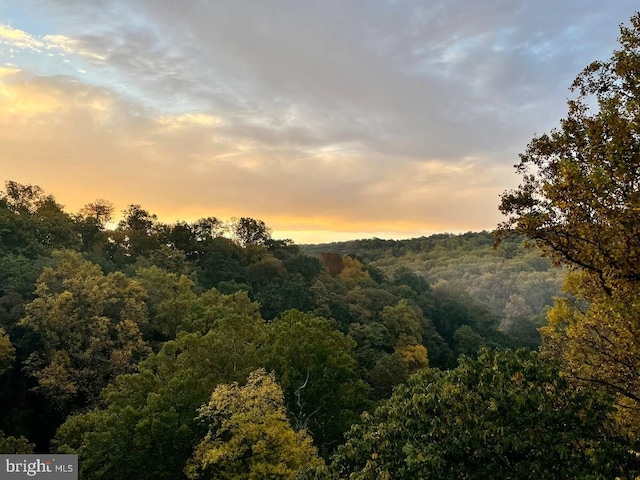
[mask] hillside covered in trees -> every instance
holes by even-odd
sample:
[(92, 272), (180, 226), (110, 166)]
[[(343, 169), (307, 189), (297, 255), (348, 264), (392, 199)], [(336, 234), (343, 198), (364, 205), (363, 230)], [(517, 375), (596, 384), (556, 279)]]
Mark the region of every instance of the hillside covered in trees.
[[(2, 430), (34, 440), (38, 449), (47, 449), (58, 425), (70, 416), (101, 404), (101, 391), (126, 375), (140, 372), (146, 362), (163, 357), (167, 348), (181, 350), (183, 342), (220, 342), (212, 353), (203, 345), (203, 358), (188, 360), (184, 374), (195, 375), (205, 384), (184, 413), (187, 419), (219, 383), (245, 380), (249, 372), (261, 366), (277, 373), (295, 427), (309, 429), (322, 454), (329, 454), (340, 441), (344, 432), (363, 410), (390, 395), (394, 386), (407, 380), (411, 373), (425, 367), (452, 368), (460, 354), (474, 355), (480, 346), (519, 347), (520, 340), (501, 329), (502, 319), (462, 290), (430, 286), (430, 281), (404, 267), (389, 272), (330, 251), (308, 256), (290, 241), (272, 239), (269, 228), (259, 220), (243, 218), (225, 222), (212, 217), (189, 223), (163, 224), (139, 205), (130, 205), (115, 229), (105, 228), (113, 213), (109, 202), (102, 200), (88, 204), (79, 214), (70, 214), (38, 187), (9, 181), (0, 196), (2, 220), (0, 314), (4, 344), (3, 412)], [(208, 382), (204, 381), (212, 364), (221, 371)], [(343, 385), (344, 397), (334, 396), (333, 385)], [(219, 339), (208, 338), (215, 331)]]
[[(163, 224), (139, 205), (130, 205), (114, 230), (106, 227), (114, 212), (108, 200), (89, 203), (80, 213), (71, 214), (38, 187), (9, 181), (0, 195), (0, 301), (2, 385), (0, 426), (3, 452), (55, 451), (79, 453), (82, 478), (230, 478), (247, 468), (266, 474), (272, 470), (310, 475), (310, 468), (329, 475), (323, 462), (335, 461), (344, 471), (348, 450), (335, 451), (359, 416), (384, 402), (417, 371), (458, 371), (457, 360), (462, 354), (474, 359), (480, 347), (512, 348), (533, 343), (540, 311), (558, 289), (559, 272), (539, 257), (539, 252), (522, 248), (522, 238), (507, 240), (494, 250), (491, 235), (485, 233), (432, 237), (401, 242), (364, 241), (348, 244), (300, 248), (287, 240), (273, 239), (269, 228), (260, 221), (246, 217), (225, 222), (212, 217), (189, 223)], [(516, 317), (503, 316), (516, 294), (529, 303)], [(275, 451), (253, 452), (255, 442), (280, 445)], [(595, 430), (597, 441), (614, 442), (606, 448), (616, 450), (618, 443)], [(544, 381), (561, 381), (548, 372)], [(537, 356), (524, 362), (541, 363)], [(245, 465), (245, 455), (256, 464)], [(604, 401), (598, 411), (608, 411)], [(506, 356), (504, 362), (519, 362)]]
[[(109, 227), (114, 213), (109, 201), (97, 200), (75, 213), (68, 212), (40, 187), (7, 181), (0, 197), (0, 451), (4, 453), (52, 452), (78, 454), (81, 479), (531, 479), (634, 479), (640, 475), (640, 136), (640, 13), (621, 32), (621, 49), (608, 61), (589, 65), (573, 84), (578, 95), (558, 130), (534, 138), (520, 158), (521, 186), (502, 194), (500, 208), (506, 218), (493, 234), (442, 235), (404, 241), (371, 240), (300, 248), (288, 240), (274, 239), (268, 226), (252, 217), (225, 221), (212, 217), (166, 225), (139, 205), (129, 205), (114, 229)], [(561, 276), (565, 294), (554, 300)], [(522, 249), (524, 239), (536, 248)]]
[[(451, 400), (453, 404), (441, 413), (454, 422), (442, 432), (468, 421), (461, 412), (451, 417), (458, 403), (471, 416), (476, 408), (466, 400), (442, 397), (470, 371), (486, 376), (487, 361), (506, 364), (478, 385), (472, 376), (464, 381), (480, 402), (494, 402), (496, 382), (506, 381), (496, 416), (507, 422), (512, 414), (534, 441), (557, 443), (566, 433), (557, 430), (558, 421), (571, 421), (592, 432), (579, 440), (627, 465), (627, 439), (615, 436), (606, 426), (611, 401), (587, 391), (574, 401), (574, 393), (555, 367), (536, 354), (511, 353), (510, 348), (538, 346), (537, 329), (558, 288), (562, 271), (551, 267), (538, 250), (523, 248), (522, 237), (509, 238), (493, 249), (493, 237), (486, 232), (439, 236), (403, 241), (372, 240), (301, 248), (286, 240), (274, 239), (265, 223), (248, 217), (226, 221), (211, 217), (191, 223), (164, 224), (137, 204), (129, 206), (115, 229), (106, 228), (114, 212), (108, 200), (89, 203), (78, 214), (70, 214), (40, 187), (8, 181), (0, 195), (0, 276), (1, 446), (3, 452), (40, 452), (79, 453), (82, 478), (244, 478), (242, 472), (260, 472), (259, 478), (322, 477), (356, 468), (371, 469), (362, 452), (399, 448), (411, 433), (400, 416), (398, 437), (377, 446), (363, 442), (367, 425), (405, 396), (429, 382), (435, 413)], [(501, 412), (513, 402), (533, 401), (547, 388), (554, 389), (547, 427), (538, 411)], [(582, 469), (607, 469), (581, 450), (565, 454)], [(542, 422), (536, 431), (527, 431), (527, 414)], [(553, 414), (555, 401), (572, 406)], [(403, 454), (396, 452), (383, 461), (397, 462)], [(362, 413), (370, 412), (362, 426), (357, 426)], [(399, 415), (425, 415), (421, 409)], [(524, 440), (513, 455), (530, 445)], [(482, 349), (480, 364), (471, 361)], [(419, 462), (420, 476), (429, 463)], [(543, 462), (534, 455), (527, 462)], [(413, 466), (405, 478), (414, 478)]]
[(553, 303), (553, 298), (564, 295), (561, 291), (565, 270), (553, 266), (551, 260), (541, 256), (541, 250), (532, 245), (527, 246), (524, 237), (517, 236), (506, 239), (497, 246), (493, 235), (488, 232), (470, 232), (463, 234), (441, 234), (406, 240), (394, 240), (372, 239), (314, 245), (301, 245), (302, 250), (309, 255), (326, 256), (326, 251), (352, 257), (392, 278), (404, 272), (409, 272), (425, 279), (439, 298), (456, 298), (466, 305), (474, 305), (476, 309), (482, 309), (497, 319), (500, 331), (505, 332), (515, 343), (536, 348), (540, 339), (537, 329), (545, 323), (545, 312)]

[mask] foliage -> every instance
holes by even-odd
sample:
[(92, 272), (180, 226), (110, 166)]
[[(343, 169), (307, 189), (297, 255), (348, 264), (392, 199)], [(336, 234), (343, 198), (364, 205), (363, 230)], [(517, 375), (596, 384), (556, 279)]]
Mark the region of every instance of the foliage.
[(64, 212), (53, 196), (44, 194), (43, 190), (38, 186), (24, 185), (8, 180), (5, 184), (5, 191), (0, 193), (0, 254), (11, 253), (24, 256), (32, 259), (54, 248), (77, 248), (80, 244), (73, 218)]
[(178, 275), (162, 269), (155, 265), (149, 267), (136, 270), (136, 277), (146, 292), (146, 303), (149, 316), (149, 324), (154, 337), (164, 340), (174, 338), (183, 322), (185, 314), (196, 298), (195, 283), (185, 275)]
[(95, 401), (99, 393), (116, 375), (130, 371), (135, 364), (150, 351), (142, 336), (141, 328), (147, 321), (144, 289), (135, 281), (118, 272), (104, 275), (98, 266), (84, 260), (77, 252), (67, 251), (54, 252), (55, 267), (46, 267), (38, 279), (34, 298), (25, 308), (25, 314), (19, 323), (38, 334), (42, 345), (40, 350), (32, 354), (25, 364), (26, 370), (38, 380), (38, 390), (53, 401), (62, 411), (82, 407)]
[[(228, 223), (214, 217), (166, 225), (139, 205), (130, 205), (115, 230), (105, 223), (113, 207), (99, 199), (74, 216), (65, 214), (54, 198), (36, 187), (13, 184), (0, 200), (0, 324), (11, 338), (10, 347), (0, 347), (14, 367), (2, 374), (0, 429), (34, 440), (36, 451), (49, 451), (51, 436), (51, 451), (80, 454), (81, 478), (173, 479), (210, 472), (203, 463), (212, 451), (225, 453), (225, 472), (215, 472), (216, 478), (248, 475), (251, 468), (258, 479), (274, 471), (291, 478), (300, 465), (301, 440), (314, 452), (300, 478), (320, 478), (329, 472), (317, 459), (315, 448), (328, 460), (360, 413), (403, 389), (413, 371), (431, 372), (437, 384), (440, 375), (427, 367), (451, 368), (458, 354), (474, 354), (481, 345), (509, 346), (524, 337), (538, 325), (539, 313), (554, 291), (557, 276), (534, 251), (520, 248), (521, 241), (508, 239), (495, 251), (489, 234), (443, 235), (397, 242), (372, 240), (355, 243), (357, 252), (326, 252), (318, 258), (304, 254), (290, 240), (275, 240), (263, 221), (245, 218)], [(251, 371), (262, 368), (272, 372), (280, 400), (262, 405), (269, 395), (254, 396), (257, 408), (245, 410), (252, 402), (236, 403)], [(199, 420), (198, 409), (216, 392), (227, 392), (228, 410), (218, 404)], [(417, 421), (422, 413), (409, 412), (400, 423)], [(234, 418), (227, 426), (223, 436), (216, 436), (222, 422)], [(264, 439), (273, 449), (252, 451)], [(254, 463), (240, 461), (239, 452), (252, 456)], [(277, 405), (275, 417), (261, 408)], [(256, 412), (263, 414), (258, 420), (242, 422)], [(293, 463), (280, 462), (279, 458), (296, 459)]]
[[(604, 285), (613, 280), (640, 281), (640, 225), (637, 221), (637, 212), (640, 207), (640, 138), (639, 132), (640, 108), (640, 85), (637, 74), (640, 69), (640, 13), (632, 18), (632, 27), (621, 27), (621, 49), (607, 62), (594, 62), (579, 75), (572, 86), (580, 96), (568, 102), (569, 110), (559, 129), (535, 138), (521, 156), (517, 169), (524, 181), (517, 190), (504, 193), (500, 210), (511, 217), (500, 227), (499, 234), (506, 234), (513, 229), (535, 240), (556, 260), (578, 266), (599, 275)], [(589, 108), (593, 96), (597, 104), (597, 111), (593, 114)]]
[(640, 300), (636, 290), (618, 288), (608, 295), (600, 288), (598, 279), (586, 272), (577, 272), (568, 276), (565, 288), (571, 297), (558, 299), (548, 314), (548, 325), (541, 329), (544, 340), (542, 350), (544, 354), (561, 360), (562, 367), (577, 383), (602, 389), (614, 397), (618, 409), (616, 417), (620, 427), (636, 445), (640, 445), (640, 362), (638, 347), (640, 336)]
[(0, 327), (0, 376), (6, 372), (12, 365), (15, 359), (15, 349), (13, 346), (9, 337), (4, 329)]
[(322, 461), (318, 458), (310, 437), (302, 430), (295, 432), (286, 417), (283, 394), (274, 377), (262, 368), (250, 374), (245, 386), (240, 386), (236, 383), (216, 387), (208, 404), (203, 405), (199, 411), (199, 420), (209, 425), (207, 433), (196, 449), (185, 470), (189, 479), (255, 479), (293, 479), (301, 466), (321, 465)]
[(356, 345), (354, 341), (333, 328), (327, 319), (291, 310), (282, 314), (269, 325), (269, 347), (266, 352), (266, 367), (274, 370), (285, 393), (286, 406), (295, 430), (309, 430), (324, 456), (342, 441), (344, 433), (358, 416), (368, 405), (366, 396), (368, 388), (357, 376), (356, 362), (352, 355)]
[[(303, 245), (303, 251), (329, 259), (328, 252), (334, 255), (354, 255), (369, 269), (374, 268), (379, 270), (396, 284), (409, 286), (417, 296), (413, 298), (424, 310), (427, 317), (437, 323), (436, 315), (428, 304), (443, 291), (455, 303), (460, 302), (494, 317), (500, 328), (515, 345), (536, 347), (541, 340), (536, 329), (541, 326), (544, 310), (552, 305), (553, 297), (560, 294), (564, 272), (559, 269), (553, 269), (548, 259), (540, 257), (540, 251), (535, 248), (523, 248), (523, 237), (507, 238), (494, 250), (494, 237), (488, 232), (469, 232), (461, 235), (441, 234), (406, 240), (394, 240), (370, 239), (318, 245)], [(434, 365), (450, 366), (452, 362), (443, 359), (452, 354), (443, 352), (430, 356)], [(429, 287), (441, 290), (435, 295), (429, 291)], [(452, 346), (454, 329), (449, 336), (448, 343)], [(435, 352), (427, 346), (427, 350)]]
[(21, 436), (17, 438), (13, 436), (6, 437), (3, 431), (0, 429), (0, 454), (32, 454), (34, 451), (34, 444), (30, 443), (25, 437)]
[(549, 325), (545, 330), (545, 351), (562, 359), (564, 368), (579, 382), (588, 382), (616, 395), (624, 427), (636, 441), (640, 438), (640, 426), (637, 420), (640, 404), (638, 386), (640, 382), (640, 337), (637, 302), (640, 290), (640, 158), (640, 12), (632, 17), (630, 26), (621, 26), (620, 47), (608, 61), (591, 63), (575, 80), (572, 87), (578, 97), (568, 102), (568, 113), (558, 129), (533, 139), (522, 155), (517, 170), (522, 176), (522, 184), (516, 189), (503, 194), (500, 209), (508, 218), (497, 232), (499, 240), (514, 231), (528, 236), (558, 263), (567, 264), (581, 273), (569, 278), (566, 289), (577, 297), (577, 301), (559, 300), (549, 315)]
[(194, 420), (197, 411), (219, 383), (244, 381), (251, 371), (259, 367), (259, 350), (264, 343), (265, 325), (261, 318), (249, 314), (245, 295), (223, 296), (214, 292), (208, 292), (194, 302), (190, 310), (212, 327), (205, 332), (180, 332), (175, 339), (164, 343), (161, 350), (138, 364), (135, 373), (118, 376), (102, 393), (100, 406), (86, 413), (70, 416), (58, 431), (53, 445), (58, 453), (73, 452), (79, 455), (81, 477), (87, 479), (113, 478), (170, 480), (184, 477), (183, 471), (185, 463), (204, 434), (203, 426)]
[(264, 221), (246, 217), (241, 217), (234, 222), (232, 228), (234, 237), (241, 246), (258, 245), (265, 245), (271, 238), (271, 229), (266, 225)]
[(610, 400), (587, 389), (576, 389), (560, 375), (555, 367), (536, 353), (523, 350), (501, 352), (484, 350), (477, 361), (464, 356), (457, 368), (446, 372), (430, 369), (422, 370), (411, 377), (407, 385), (399, 387), (390, 399), (371, 414), (363, 415), (362, 422), (351, 429), (344, 446), (340, 447), (332, 460), (331, 469), (336, 477), (354, 479), (503, 479), (600, 478), (629, 477), (640, 472), (638, 459), (625, 441), (609, 428)]
[(103, 230), (106, 228), (106, 224), (112, 219), (114, 207), (112, 203), (103, 199), (97, 199), (96, 201), (86, 204), (80, 211), (81, 215), (87, 219), (91, 219), (99, 230)]

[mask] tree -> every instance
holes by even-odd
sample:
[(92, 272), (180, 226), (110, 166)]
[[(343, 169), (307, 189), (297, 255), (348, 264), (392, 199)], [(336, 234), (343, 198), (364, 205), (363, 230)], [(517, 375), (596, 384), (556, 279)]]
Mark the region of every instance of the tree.
[(300, 467), (319, 465), (323, 463), (319, 458), (310, 438), (304, 430), (294, 431), (286, 416), (283, 394), (274, 377), (263, 369), (258, 369), (250, 374), (246, 384), (219, 385), (212, 394), (209, 403), (202, 406), (199, 411), (199, 420), (209, 425), (207, 434), (197, 447), (185, 470), (190, 479), (240, 480), (245, 479), (293, 479)]
[(10, 368), (13, 363), (15, 359), (15, 349), (12, 344), (9, 337), (6, 333), (4, 329), (0, 327), (0, 376), (6, 372)]
[(149, 353), (150, 349), (143, 339), (141, 330), (147, 321), (147, 310), (144, 302), (146, 293), (139, 283), (128, 278), (119, 272), (104, 275), (99, 267), (84, 259), (76, 252), (67, 250), (54, 252), (55, 267), (45, 267), (37, 282), (34, 299), (25, 306), (25, 314), (19, 324), (39, 334), (42, 348), (30, 356), (25, 365), (25, 370), (38, 380), (38, 390), (64, 411), (85, 406), (96, 400), (99, 393), (116, 375), (130, 371), (136, 363)]
[(159, 238), (159, 232), (160, 228), (156, 215), (150, 213), (139, 205), (132, 204), (123, 212), (124, 218), (118, 223), (118, 227), (111, 239), (111, 245), (114, 250), (113, 255), (116, 263), (128, 263), (134, 261), (140, 256), (148, 256), (150, 252), (160, 247)]
[(46, 195), (41, 187), (28, 184), (24, 185), (14, 181), (5, 181), (5, 191), (0, 194), (0, 198), (4, 200), (11, 210), (17, 213), (31, 213), (35, 212), (44, 199)]
[(45, 195), (42, 189), (38, 186), (24, 185), (9, 180), (5, 185), (5, 192), (0, 192), (0, 253), (5, 251), (16, 254), (21, 254), (30, 258), (34, 258), (55, 248), (76, 248), (80, 244), (77, 226), (71, 216), (65, 213), (52, 195)]
[(318, 258), (317, 258), (302, 254), (297, 254), (286, 259), (283, 263), (289, 273), (300, 276), (304, 281), (309, 283), (316, 279), (320, 273), (322, 268), (322, 265)]
[(17, 438), (13, 436), (6, 437), (3, 431), (0, 429), (0, 454), (32, 454), (34, 450), (34, 444), (30, 443), (25, 437), (21, 436)]
[(216, 237), (202, 243), (202, 254), (198, 262), (198, 278), (201, 284), (206, 288), (217, 287), (220, 282), (235, 282), (242, 284), (247, 282), (246, 275), (246, 261), (243, 249), (237, 244), (231, 240), (223, 237)]
[(112, 218), (114, 208), (112, 203), (106, 200), (98, 199), (93, 202), (87, 204), (82, 208), (80, 212), (82, 216), (88, 219), (91, 219), (95, 226), (100, 230), (104, 230), (107, 224)]
[(375, 282), (371, 278), (368, 271), (362, 263), (355, 258), (348, 256), (343, 258), (338, 276), (341, 280), (351, 287), (358, 285), (365, 286), (375, 285)]
[(408, 365), (400, 353), (396, 352), (392, 354), (385, 353), (379, 356), (375, 364), (368, 373), (368, 381), (372, 388), (372, 396), (375, 400), (386, 399), (391, 396), (394, 387), (402, 383), (406, 382), (410, 374)]
[(108, 235), (106, 228), (108, 222), (112, 219), (113, 211), (113, 206), (111, 202), (102, 199), (98, 199), (93, 202), (86, 204), (79, 212), (75, 219), (77, 229), (82, 240), (83, 250), (88, 252), (103, 253), (105, 248)]
[(241, 246), (246, 247), (251, 245), (256, 246), (261, 246), (266, 244), (271, 238), (271, 229), (262, 221), (247, 217), (242, 217), (235, 220), (232, 227), (234, 237)]
[(200, 219), (193, 223), (179, 222), (173, 225), (166, 226), (162, 236), (164, 242), (176, 249), (183, 251), (189, 260), (197, 260), (201, 258), (204, 253), (205, 246), (213, 239), (223, 235), (225, 228), (223, 222), (213, 216)]
[(184, 321), (188, 314), (189, 309), (196, 300), (196, 295), (194, 291), (194, 282), (183, 274), (179, 276), (161, 269), (154, 265), (150, 267), (137, 269), (136, 278), (141, 284), (147, 293), (146, 304), (149, 316), (149, 324), (155, 337), (163, 340), (175, 338), (179, 327)]
[(575, 389), (558, 371), (556, 367), (537, 353), (524, 350), (499, 352), (484, 349), (477, 361), (463, 356), (457, 369), (446, 371), (427, 369), (417, 372), (372, 414), (364, 414), (361, 423), (353, 426), (347, 435), (347, 442), (338, 449), (331, 462), (332, 478), (367, 479), (527, 479), (585, 478), (602, 479), (619, 477), (632, 478), (640, 472), (640, 462), (628, 443), (613, 430), (609, 421), (611, 402), (602, 395), (587, 389)]
[(617, 408), (616, 417), (620, 430), (626, 433), (636, 444), (640, 445), (640, 370), (640, 356), (638, 349), (640, 334), (640, 299), (636, 290), (617, 288), (608, 295), (600, 288), (597, 280), (584, 272), (575, 272), (566, 277), (565, 290), (569, 296), (558, 298), (547, 316), (548, 324), (540, 329), (543, 336), (542, 353), (561, 360), (564, 369), (577, 384), (594, 386), (605, 391), (614, 397)]
[(385, 306), (380, 313), (380, 319), (387, 329), (390, 337), (390, 344), (396, 348), (412, 345), (417, 345), (421, 343), (422, 337), (422, 315), (419, 309), (411, 306), (407, 301), (403, 299), (393, 306)]
[[(524, 180), (519, 187), (502, 195), (500, 210), (509, 217), (497, 230), (498, 240), (515, 231), (535, 240), (556, 261), (579, 267), (595, 274), (605, 288), (611, 289), (616, 281), (640, 282), (640, 224), (637, 220), (640, 202), (640, 12), (631, 18), (631, 27), (621, 26), (620, 47), (608, 62), (593, 62), (573, 81), (572, 90), (578, 92), (578, 97), (568, 102), (569, 110), (559, 129), (532, 139), (516, 168)], [(598, 109), (593, 113), (589, 107), (595, 101)]]
[[(620, 47), (608, 61), (591, 63), (574, 81), (572, 88), (579, 95), (568, 103), (569, 111), (559, 128), (534, 139), (521, 156), (517, 170), (524, 179), (517, 189), (503, 193), (500, 209), (508, 218), (497, 230), (498, 241), (514, 231), (530, 238), (558, 263), (565, 264), (582, 273), (568, 280), (567, 289), (580, 300), (572, 305), (566, 300), (559, 300), (549, 318), (549, 327), (544, 329), (544, 351), (563, 360), (565, 369), (579, 382), (599, 386), (616, 395), (618, 404), (637, 418), (640, 411), (640, 369), (640, 331), (637, 327), (640, 314), (636, 307), (640, 288), (640, 116), (640, 12), (632, 17), (630, 26), (621, 26)], [(640, 424), (628, 433), (640, 441)], [(578, 368), (580, 361), (589, 363)]]
[(343, 258), (340, 254), (333, 252), (323, 252), (319, 254), (319, 258), (322, 263), (331, 276), (337, 276), (342, 271), (343, 267)]
[(334, 328), (327, 319), (294, 310), (290, 310), (283, 313), (269, 325), (268, 347), (266, 351), (266, 366), (274, 370), (285, 395), (287, 409), (296, 430), (308, 430), (323, 455), (333, 450), (341, 441), (344, 433), (367, 405), (367, 386), (356, 376), (356, 362), (352, 355), (356, 343)]

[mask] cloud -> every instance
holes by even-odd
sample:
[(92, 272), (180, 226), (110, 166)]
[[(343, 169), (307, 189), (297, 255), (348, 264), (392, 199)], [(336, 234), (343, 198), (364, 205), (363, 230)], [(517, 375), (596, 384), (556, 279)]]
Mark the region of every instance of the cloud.
[(62, 35), (45, 35), (41, 37), (34, 36), (22, 30), (14, 28), (8, 25), (0, 24), (0, 42), (5, 45), (16, 49), (20, 49), (39, 53), (45, 50), (56, 50), (62, 54), (69, 55), (77, 55), (94, 60), (104, 60), (104, 57), (96, 53), (81, 47), (78, 40)]
[(43, 40), (46, 49), (51, 50), (58, 50), (68, 55), (77, 55), (91, 59), (91, 60), (104, 61), (105, 57), (82, 47), (77, 39), (70, 38), (64, 35), (44, 35)]
[(21, 30), (13, 28), (11, 26), (0, 24), (0, 42), (6, 46), (37, 51), (44, 47), (43, 43), (27, 33)]
[(634, 12), (631, 5), (584, 0), (526, 2), (453, 0), (395, 2), (258, 0), (244, 2), (144, 0), (137, 2), (102, 1), (84, 2), (25, 0), (23, 8), (43, 23), (38, 36), (18, 21), (0, 31), (0, 42), (36, 55), (59, 54), (71, 61), (68, 69), (47, 70), (49, 63), (16, 59), (1, 81), (0, 139), (4, 150), (0, 157), (3, 171), (30, 183), (39, 183), (71, 204), (91, 201), (84, 192), (71, 193), (69, 184), (92, 185), (91, 192), (117, 202), (139, 203), (169, 220), (207, 215), (260, 217), (282, 230), (349, 230), (356, 232), (454, 231), (490, 228), (498, 222), (498, 194), (516, 183), (511, 167), (534, 133), (552, 129), (564, 113), (568, 84), (589, 61), (610, 56), (620, 24)]
[[(316, 221), (318, 228), (355, 226), (364, 232), (369, 224), (377, 230), (384, 224), (401, 228), (445, 221), (441, 207), (430, 207), (428, 199), (439, 204), (451, 178), (480, 177), (472, 162), (457, 167), (442, 163), (395, 165), (380, 157), (378, 170), (369, 168), (371, 159), (327, 151), (307, 152), (284, 147), (266, 150), (259, 144), (225, 137), (222, 121), (208, 114), (169, 116), (136, 105), (108, 90), (85, 84), (67, 77), (36, 77), (14, 69), (3, 74), (4, 90), (0, 100), (0, 141), (3, 145), (2, 164), (6, 178), (41, 185), (74, 210), (97, 197), (110, 198), (122, 208), (128, 203), (140, 203), (168, 220), (215, 215), (223, 217), (249, 215), (271, 220), (281, 229), (307, 228)], [(91, 189), (73, 190), (74, 186), (91, 185)], [(10, 158), (19, 158), (20, 162), (9, 163)], [(451, 208), (457, 208), (452, 198)]]

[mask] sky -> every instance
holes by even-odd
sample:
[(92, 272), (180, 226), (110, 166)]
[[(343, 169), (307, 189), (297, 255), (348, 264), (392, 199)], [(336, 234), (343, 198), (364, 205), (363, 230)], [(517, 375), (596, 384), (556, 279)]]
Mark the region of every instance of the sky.
[(608, 59), (616, 47), (620, 23), (628, 23), (638, 4), (631, 0), (406, 0), (128, 0), (0, 0), (0, 179), (41, 186), (71, 213), (99, 198), (111, 201), (118, 212), (137, 203), (166, 223), (212, 216), (222, 219), (247, 216), (263, 220), (273, 229), (275, 238), (290, 238), (301, 244), (360, 238), (407, 238), (436, 233), (492, 230), (502, 219), (498, 209), (500, 193), (519, 184), (513, 167), (533, 136), (552, 130), (566, 113), (570, 83), (591, 61)]

